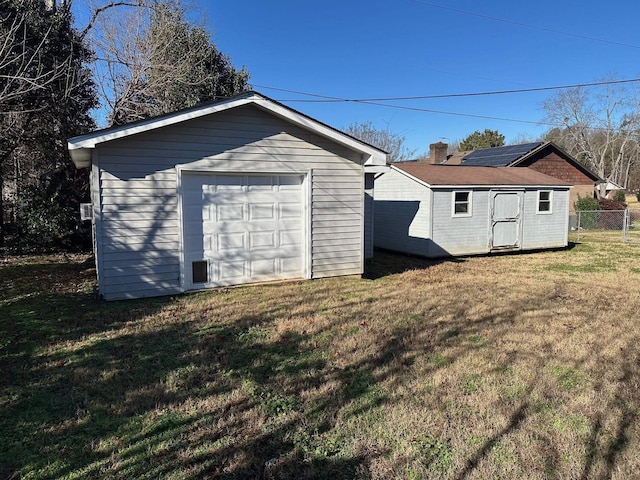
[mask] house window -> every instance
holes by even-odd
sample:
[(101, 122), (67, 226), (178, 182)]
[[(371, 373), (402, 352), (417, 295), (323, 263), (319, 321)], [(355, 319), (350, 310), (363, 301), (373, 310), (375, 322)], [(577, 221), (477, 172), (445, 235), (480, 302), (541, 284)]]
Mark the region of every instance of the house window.
[(537, 213), (542, 214), (548, 214), (552, 213), (551, 205), (552, 199), (552, 191), (538, 191), (538, 206)]
[(472, 216), (472, 202), (471, 191), (453, 191), (453, 201), (452, 212), (453, 216)]
[(208, 279), (208, 261), (193, 261), (192, 264), (192, 284), (201, 283), (207, 283)]

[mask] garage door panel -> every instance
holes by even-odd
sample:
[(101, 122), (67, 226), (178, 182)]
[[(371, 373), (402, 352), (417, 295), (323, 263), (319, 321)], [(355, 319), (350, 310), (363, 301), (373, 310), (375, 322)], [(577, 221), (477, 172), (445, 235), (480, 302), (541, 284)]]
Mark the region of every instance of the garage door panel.
[(299, 264), (299, 258), (279, 258), (280, 266), (280, 272), (286, 276), (297, 273), (300, 269)]
[(205, 260), (208, 266), (207, 282), (195, 286), (218, 286), (276, 279), (301, 277), (303, 262), (302, 229), (303, 217), (301, 176), (187, 175), (182, 184), (186, 191), (183, 200), (183, 217), (185, 232), (185, 254), (187, 266), (187, 278), (191, 278), (191, 262)]
[(273, 190), (274, 181), (274, 177), (270, 176), (248, 176), (247, 182), (248, 190), (253, 191), (267, 190), (269, 191)]
[(249, 262), (250, 266), (250, 276), (253, 277), (274, 276), (277, 274), (276, 265), (276, 259), (270, 258), (272, 259), (254, 260)]
[(215, 251), (222, 253), (230, 252), (238, 250), (243, 250), (246, 248), (245, 241), (245, 236), (243, 231), (238, 233), (226, 233), (217, 235), (217, 241)]
[(246, 277), (245, 270), (245, 261), (240, 260), (236, 261), (227, 260), (229, 261), (217, 262), (218, 277), (215, 279), (219, 281), (223, 279), (222, 283), (231, 281), (236, 280), (240, 282)]
[(299, 190), (300, 180), (299, 182), (299, 177), (291, 176), (281, 176), (279, 182), (280, 190)]
[(275, 240), (276, 236), (276, 232), (272, 231), (267, 231), (263, 232), (249, 232), (249, 248), (253, 249), (262, 248), (273, 248), (277, 246)]
[(270, 202), (268, 203), (250, 203), (248, 215), (249, 215), (249, 221), (256, 220), (265, 220), (263, 219), (272, 220), (275, 218), (275, 205)]
[(238, 221), (242, 221), (244, 217), (244, 205), (241, 203), (237, 203), (233, 204), (219, 204), (215, 206), (216, 215), (214, 217), (217, 222), (221, 222), (228, 221), (233, 222)]
[(280, 230), (278, 233), (279, 242), (280, 246), (292, 246), (299, 245), (302, 240), (302, 232), (299, 230)]
[(215, 182), (207, 184), (213, 189), (217, 191), (221, 190), (242, 191), (246, 180), (243, 182), (240, 180), (244, 177), (236, 175), (214, 175), (207, 178), (213, 178)]

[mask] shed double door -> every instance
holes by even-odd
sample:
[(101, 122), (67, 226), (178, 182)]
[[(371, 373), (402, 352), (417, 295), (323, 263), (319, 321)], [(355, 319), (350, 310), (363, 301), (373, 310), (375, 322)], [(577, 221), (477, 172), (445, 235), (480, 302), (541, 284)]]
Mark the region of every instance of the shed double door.
[(183, 179), (183, 209), (186, 288), (192, 288), (231, 285), (279, 279), (303, 277), (303, 177), (299, 175), (238, 175), (216, 174), (184, 174)]
[(490, 197), (491, 201), (490, 224), (490, 250), (517, 250), (521, 248), (522, 244), (522, 229), (523, 191), (491, 191)]

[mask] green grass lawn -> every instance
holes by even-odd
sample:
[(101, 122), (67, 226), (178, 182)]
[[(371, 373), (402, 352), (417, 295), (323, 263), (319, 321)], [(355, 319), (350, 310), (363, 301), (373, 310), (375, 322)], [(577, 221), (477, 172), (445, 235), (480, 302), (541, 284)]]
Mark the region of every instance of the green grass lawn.
[(95, 272), (87, 256), (0, 258), (0, 479), (115, 478), (265, 478), (455, 479), (532, 478), (633, 478), (640, 470), (640, 245), (585, 243), (560, 251), (436, 261), (379, 253), (364, 279), (344, 278), (223, 289), (176, 297), (107, 303), (92, 296)]

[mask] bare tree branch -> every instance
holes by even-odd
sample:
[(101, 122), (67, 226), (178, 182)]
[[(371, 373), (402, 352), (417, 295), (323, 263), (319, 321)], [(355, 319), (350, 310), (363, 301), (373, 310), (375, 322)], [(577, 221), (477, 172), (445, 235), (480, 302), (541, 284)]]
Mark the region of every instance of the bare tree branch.
[(573, 155), (603, 178), (626, 186), (631, 167), (638, 161), (638, 133), (640, 129), (640, 96), (636, 90), (631, 88), (610, 85), (596, 91), (577, 88), (560, 92), (545, 102), (543, 106), (549, 120), (564, 125), (563, 129), (554, 129), (551, 133), (552, 139), (558, 142)]
[(93, 11), (92, 15), (87, 25), (81, 32), (79, 36), (82, 41), (94, 26), (100, 15), (111, 8), (124, 6), (129, 7), (147, 7), (146, 0), (139, 0), (135, 2), (117, 1), (112, 1), (108, 4), (97, 8)]

